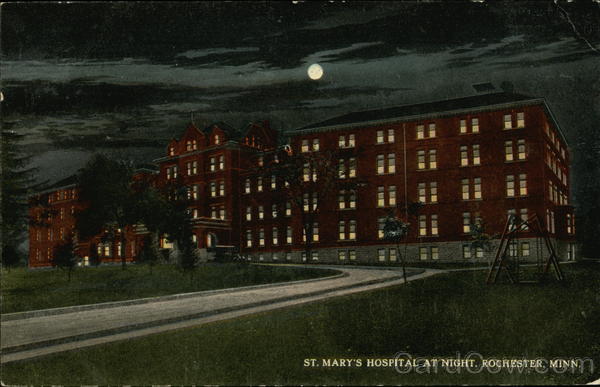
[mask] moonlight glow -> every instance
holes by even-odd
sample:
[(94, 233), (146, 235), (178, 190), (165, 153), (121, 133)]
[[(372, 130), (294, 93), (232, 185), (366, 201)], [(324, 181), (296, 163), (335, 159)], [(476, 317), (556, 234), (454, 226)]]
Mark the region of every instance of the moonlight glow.
[(323, 75), (323, 69), (320, 65), (315, 63), (310, 66), (309, 67), (307, 72), (309, 77), (313, 80), (317, 80), (320, 79)]

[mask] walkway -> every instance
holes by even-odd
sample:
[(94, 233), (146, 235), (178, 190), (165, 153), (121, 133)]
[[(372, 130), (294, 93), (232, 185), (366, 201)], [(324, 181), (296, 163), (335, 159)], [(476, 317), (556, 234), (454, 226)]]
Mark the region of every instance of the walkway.
[[(331, 266), (343, 272), (344, 276), (284, 284), (203, 292), (179, 298), (162, 298), (138, 304), (109, 303), (98, 309), (81, 310), (65, 308), (57, 314), (35, 316), (14, 314), (3, 316), (1, 326), (2, 363), (26, 359), (75, 349), (208, 323), (289, 306), (297, 305), (403, 283), (402, 274), (399, 269)], [(433, 275), (440, 271), (430, 269), (418, 271), (413, 269), (409, 271), (409, 281)]]

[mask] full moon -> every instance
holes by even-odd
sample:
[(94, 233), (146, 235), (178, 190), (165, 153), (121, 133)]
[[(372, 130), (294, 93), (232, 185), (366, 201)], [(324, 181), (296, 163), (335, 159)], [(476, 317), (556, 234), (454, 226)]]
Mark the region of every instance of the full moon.
[(321, 78), (323, 75), (323, 69), (320, 65), (315, 63), (315, 64), (310, 65), (307, 72), (309, 77), (313, 80), (317, 80)]

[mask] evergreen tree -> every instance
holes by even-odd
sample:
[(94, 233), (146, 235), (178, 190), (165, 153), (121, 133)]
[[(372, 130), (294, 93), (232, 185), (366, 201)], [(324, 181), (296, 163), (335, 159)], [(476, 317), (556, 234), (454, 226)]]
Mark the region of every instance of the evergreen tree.
[(75, 254), (74, 249), (75, 249), (72, 240), (68, 240), (68, 241), (62, 244), (57, 246), (54, 250), (52, 265), (59, 268), (67, 271), (68, 281), (70, 281), (72, 272), (75, 268), (80, 260), (78, 256)]
[(20, 259), (17, 246), (25, 240), (28, 222), (27, 210), (28, 206), (28, 194), (40, 186), (34, 184), (33, 175), (35, 168), (28, 167), (31, 156), (25, 154), (20, 143), (24, 136), (11, 129), (15, 123), (2, 122), (0, 147), (1, 155), (1, 215), (2, 261), (3, 265), (13, 266), (19, 263)]

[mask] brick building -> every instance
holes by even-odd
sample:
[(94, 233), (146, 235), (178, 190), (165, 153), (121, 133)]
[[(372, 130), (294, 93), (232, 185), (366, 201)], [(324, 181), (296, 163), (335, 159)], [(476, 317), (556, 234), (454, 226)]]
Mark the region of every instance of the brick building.
[[(253, 123), (238, 131), (220, 122), (201, 130), (190, 124), (179, 140), (173, 140), (168, 144), (165, 157), (155, 160), (159, 170), (155, 178), (158, 186), (174, 181), (187, 187), (194, 227), (194, 237), (199, 249), (221, 247), (234, 249), (253, 261), (369, 262), (394, 263), (399, 259), (395, 244), (382, 240), (385, 217), (391, 214), (407, 221), (412, 225), (405, 243), (409, 260), (455, 261), (487, 259), (483, 251), (470, 249), (472, 224), (484, 223), (488, 234), (500, 234), (510, 214), (526, 219), (536, 213), (545, 224), (561, 259), (575, 259), (573, 210), (569, 202), (569, 155), (566, 141), (545, 100), (512, 93), (494, 93), (442, 101), (351, 113), (285, 133), (288, 145), (284, 146), (267, 122)], [(290, 153), (325, 163), (338, 181), (328, 197), (308, 192), (299, 200), (291, 200), (285, 178), (276, 173), (279, 163), (284, 163)], [(58, 221), (45, 228), (32, 226), (30, 230), (30, 261), (47, 265), (52, 243), (38, 238), (40, 233), (68, 232), (69, 224)], [(535, 260), (540, 239), (524, 231), (513, 249), (525, 259)], [(308, 237), (312, 240), (309, 258), (305, 254), (306, 212), (311, 213)], [(306, 181), (319, 187), (319, 175), (306, 168), (301, 172)], [(52, 204), (56, 209), (77, 205), (76, 197), (70, 196)], [(75, 186), (54, 187), (50, 196), (69, 189), (76, 193)], [(423, 203), (416, 212), (407, 212), (408, 203)], [(134, 244), (126, 254), (134, 260), (139, 244)], [(161, 246), (169, 249), (170, 245), (163, 237)]]

